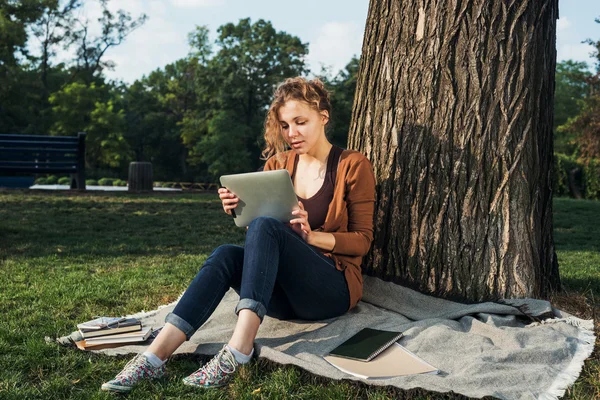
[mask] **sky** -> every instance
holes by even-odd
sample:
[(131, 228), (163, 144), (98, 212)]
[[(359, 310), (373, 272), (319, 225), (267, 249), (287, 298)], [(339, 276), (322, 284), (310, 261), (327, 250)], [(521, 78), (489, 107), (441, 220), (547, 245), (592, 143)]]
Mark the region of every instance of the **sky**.
[[(115, 71), (105, 71), (108, 78), (132, 83), (153, 71), (186, 56), (189, 51), (187, 36), (198, 24), (209, 27), (211, 43), (217, 37), (217, 27), (229, 22), (237, 23), (240, 19), (250, 17), (253, 23), (260, 18), (270, 21), (277, 31), (283, 31), (299, 37), (304, 43), (309, 43), (308, 65), (312, 71), (319, 72), (322, 66), (328, 66), (334, 73), (344, 68), (353, 55), (360, 54), (369, 1), (365, 0), (206, 0), (111, 0), (110, 10), (123, 9), (135, 17), (144, 12), (149, 18), (146, 23), (128, 36), (124, 43), (107, 51), (106, 59), (116, 62)], [(581, 42), (587, 38), (600, 39), (600, 24), (594, 22), (594, 18), (600, 18), (600, 0), (559, 0), (559, 17), (557, 24), (557, 61), (569, 59), (588, 62), (591, 68), (595, 62), (588, 55), (594, 48)], [(85, 6), (80, 16), (94, 22), (101, 13), (97, 0), (84, 0)]]

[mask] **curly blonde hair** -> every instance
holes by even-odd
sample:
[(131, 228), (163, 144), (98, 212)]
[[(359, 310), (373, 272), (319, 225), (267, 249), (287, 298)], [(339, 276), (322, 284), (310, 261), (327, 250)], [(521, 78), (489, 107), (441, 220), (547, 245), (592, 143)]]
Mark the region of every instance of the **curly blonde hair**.
[(282, 134), (282, 128), (279, 121), (278, 110), (289, 100), (303, 101), (317, 112), (326, 111), (329, 113), (329, 121), (331, 117), (331, 107), (329, 93), (325, 88), (323, 82), (317, 78), (310, 80), (300, 77), (296, 77), (287, 79), (277, 87), (274, 93), (273, 100), (268, 110), (264, 126), (264, 134), (265, 146), (260, 157), (265, 160), (273, 156), (279, 156), (287, 149), (287, 143)]

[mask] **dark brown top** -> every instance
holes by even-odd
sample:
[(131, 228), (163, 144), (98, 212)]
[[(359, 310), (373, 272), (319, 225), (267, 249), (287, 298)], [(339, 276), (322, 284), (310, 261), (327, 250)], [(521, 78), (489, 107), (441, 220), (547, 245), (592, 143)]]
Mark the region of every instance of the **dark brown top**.
[[(311, 197), (307, 199), (297, 196), (302, 203), (305, 209), (308, 213), (308, 221), (312, 230), (321, 229), (325, 221), (330, 202), (333, 198), (338, 161), (343, 149), (333, 145), (327, 158), (326, 173), (324, 181), (320, 189)], [(296, 153), (293, 170), (292, 180), (293, 182), (299, 158)]]

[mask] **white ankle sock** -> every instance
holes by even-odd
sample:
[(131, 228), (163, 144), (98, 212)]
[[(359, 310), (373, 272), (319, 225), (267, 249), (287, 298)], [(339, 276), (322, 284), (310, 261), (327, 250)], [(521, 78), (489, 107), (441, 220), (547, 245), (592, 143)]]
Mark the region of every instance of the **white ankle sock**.
[(162, 367), (161, 366), (166, 362), (162, 360), (152, 352), (147, 351), (143, 353), (143, 354), (150, 363), (151, 364), (156, 368)]
[(245, 364), (249, 362), (254, 352), (254, 348), (248, 356), (235, 349), (229, 345), (227, 345), (227, 347), (234, 356), (237, 362), (241, 364)]

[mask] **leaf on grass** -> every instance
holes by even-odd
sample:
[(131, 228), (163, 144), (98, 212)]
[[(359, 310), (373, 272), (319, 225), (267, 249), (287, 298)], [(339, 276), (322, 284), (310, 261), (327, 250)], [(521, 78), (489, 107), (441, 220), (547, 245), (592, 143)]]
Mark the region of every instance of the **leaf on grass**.
[(254, 395), (259, 394), (261, 390), (261, 388), (260, 387), (256, 389), (250, 394)]

